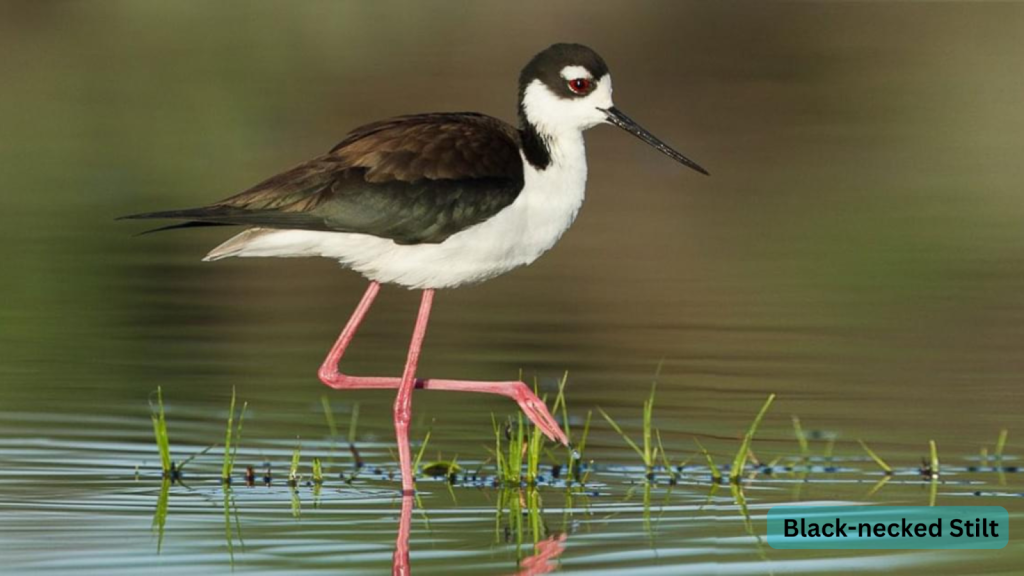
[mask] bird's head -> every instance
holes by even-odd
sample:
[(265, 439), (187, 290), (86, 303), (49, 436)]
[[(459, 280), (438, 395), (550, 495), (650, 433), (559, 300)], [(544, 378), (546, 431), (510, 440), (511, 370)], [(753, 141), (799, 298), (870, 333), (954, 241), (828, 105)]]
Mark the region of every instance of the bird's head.
[(612, 98), (612, 79), (605, 61), (593, 50), (583, 45), (562, 43), (553, 45), (534, 56), (521, 72), (519, 84), (519, 102), (521, 121), (532, 126), (542, 137), (553, 138), (578, 133), (605, 122), (620, 127), (675, 160), (706, 175), (706, 170), (670, 147), (615, 108)]

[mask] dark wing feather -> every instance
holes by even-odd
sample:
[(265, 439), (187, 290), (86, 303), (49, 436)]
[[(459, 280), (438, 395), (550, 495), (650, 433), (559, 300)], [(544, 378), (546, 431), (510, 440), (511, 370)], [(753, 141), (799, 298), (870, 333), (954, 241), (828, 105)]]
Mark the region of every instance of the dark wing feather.
[(523, 186), (523, 171), (516, 130), (502, 121), (477, 113), (410, 115), (364, 126), (352, 132), (327, 154), (272, 177), (235, 196), (204, 208), (134, 215), (128, 218), (180, 218), (196, 222), (361, 233), (388, 238), (400, 243), (438, 243), (457, 232), (488, 219), (515, 200)]

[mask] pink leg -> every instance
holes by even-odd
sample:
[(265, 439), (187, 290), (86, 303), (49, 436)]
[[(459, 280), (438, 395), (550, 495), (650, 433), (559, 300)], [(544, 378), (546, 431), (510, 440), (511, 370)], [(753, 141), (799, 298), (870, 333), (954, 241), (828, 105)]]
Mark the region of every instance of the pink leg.
[(400, 465), (402, 472), (403, 494), (410, 495), (414, 492), (413, 475), (408, 437), (408, 430), (411, 419), (412, 405), (412, 393), (415, 386), (415, 373), (431, 310), (434, 293), (434, 289), (428, 289), (423, 292), (420, 308), (412, 337), (405, 367), (394, 405), (394, 421), (398, 445)]
[(411, 573), (411, 569), (409, 555), (409, 540), (411, 528), (411, 517), (413, 505), (413, 496), (409, 495), (403, 495), (402, 499), (401, 514), (399, 524), (399, 528), (396, 539), (396, 546), (393, 555), (393, 562), (392, 569), (393, 576), (407, 576)]
[[(502, 395), (515, 400), (531, 421), (552, 440), (568, 444), (566, 437), (544, 403), (540, 400), (526, 384), (517, 381), (489, 382), (430, 379), (416, 379), (411, 373), (412, 387), (420, 389), (486, 393)], [(348, 376), (338, 371), (338, 366), (357, 329), (365, 317), (380, 288), (379, 283), (371, 282), (358, 306), (318, 371), (319, 379), (328, 386), (337, 389), (401, 389), (404, 378)], [(413, 346), (418, 347), (414, 336)], [(409, 353), (412, 360), (412, 345)], [(429, 315), (429, 304), (427, 304), (427, 315)], [(421, 305), (421, 317), (424, 312)], [(425, 332), (425, 317), (423, 328)]]

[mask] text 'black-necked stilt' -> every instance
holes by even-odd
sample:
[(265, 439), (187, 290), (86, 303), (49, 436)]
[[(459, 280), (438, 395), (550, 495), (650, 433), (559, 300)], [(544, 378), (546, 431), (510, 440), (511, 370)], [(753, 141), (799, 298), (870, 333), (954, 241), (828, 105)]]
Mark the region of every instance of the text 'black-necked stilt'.
[[(583, 201), (587, 171), (583, 131), (604, 122), (618, 126), (682, 164), (707, 175), (704, 169), (667, 145), (613, 107), (611, 76), (603, 59), (590, 48), (576, 44), (555, 44), (533, 57), (521, 72), (519, 83), (519, 128), (479, 113), (432, 113), (397, 117), (359, 127), (327, 153), (270, 178), (237, 195), (205, 207), (131, 215), (126, 218), (172, 218), (186, 221), (157, 230), (197, 226), (243, 226), (247, 228), (211, 251), (205, 258), (322, 256), (335, 259), (371, 280), (365, 294), (320, 368), (318, 377), (331, 388), (397, 388), (394, 415), (404, 493), (414, 489), (408, 438), (413, 388), (502, 394), (515, 400), (531, 421), (551, 439), (567, 444), (567, 438), (543, 402), (522, 382), (486, 382), (416, 378), (416, 369), (435, 290), (480, 282), (533, 262), (556, 243), (574, 220)], [(338, 371), (339, 362), (384, 282), (424, 291), (404, 371), (400, 378), (348, 376)]]

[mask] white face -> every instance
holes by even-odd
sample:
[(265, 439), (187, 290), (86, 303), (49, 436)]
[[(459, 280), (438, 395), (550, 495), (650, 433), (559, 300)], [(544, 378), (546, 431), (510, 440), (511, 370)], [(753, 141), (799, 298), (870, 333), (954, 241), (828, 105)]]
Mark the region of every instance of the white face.
[[(556, 94), (541, 80), (533, 80), (524, 91), (523, 106), (527, 119), (543, 134), (554, 136), (572, 133), (579, 133), (596, 125), (607, 122), (607, 115), (601, 110), (613, 107), (612, 94), (612, 83), (610, 73), (595, 80), (583, 66), (567, 66), (561, 70), (560, 75), (565, 83), (565, 89)], [(573, 86), (588, 88), (580, 93)]]

